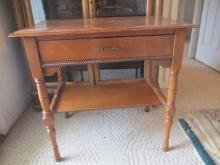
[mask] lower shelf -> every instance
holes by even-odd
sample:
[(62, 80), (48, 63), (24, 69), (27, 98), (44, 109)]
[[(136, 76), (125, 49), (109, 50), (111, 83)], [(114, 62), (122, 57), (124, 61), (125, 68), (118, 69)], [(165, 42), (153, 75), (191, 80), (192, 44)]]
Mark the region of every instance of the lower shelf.
[(134, 107), (154, 105), (162, 104), (160, 100), (155, 93), (148, 83), (144, 82), (137, 82), (135, 83), (130, 83), (114, 84), (91, 86), (67, 86), (63, 87), (62, 92), (61, 90), (60, 96), (55, 108), (56, 112), (68, 112), (85, 110), (106, 109), (111, 108)]

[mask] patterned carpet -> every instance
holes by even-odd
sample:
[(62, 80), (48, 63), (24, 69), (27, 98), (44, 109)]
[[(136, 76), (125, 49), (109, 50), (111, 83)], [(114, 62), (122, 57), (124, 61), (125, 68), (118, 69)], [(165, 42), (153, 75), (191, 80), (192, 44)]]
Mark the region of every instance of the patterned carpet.
[(31, 108), (24, 113), (11, 130), (4, 141), (0, 146), (0, 165), (51, 165), (55, 164), (72, 165), (178, 165), (201, 165), (202, 162), (189, 141), (185, 137), (182, 131), (177, 124), (177, 119), (187, 112), (191, 112), (203, 109), (218, 109), (220, 106), (219, 98), (220, 94), (219, 86), (220, 82), (220, 77), (218, 73), (193, 60), (185, 59), (183, 69), (180, 75), (179, 88), (177, 96), (177, 112), (171, 136), (171, 151), (166, 153), (161, 151), (163, 123), (163, 114), (160, 107), (154, 109), (150, 112), (146, 113), (140, 108), (136, 108), (88, 112), (79, 112), (67, 121), (62, 114), (56, 114), (57, 139), (63, 160), (60, 164), (54, 162), (50, 144), (47, 138), (46, 132), (41, 122), (41, 116), (39, 112), (34, 112)]
[[(64, 115), (60, 114), (56, 115), (56, 124), (59, 146), (61, 154), (64, 159), (61, 164), (86, 165), (130, 165), (175, 164), (175, 165), (180, 163), (196, 165), (200, 162), (193, 149), (188, 143), (175, 123), (172, 135), (171, 144), (172, 150), (166, 154), (161, 151), (162, 133), (162, 112), (159, 108), (149, 113), (145, 113), (141, 108), (137, 109), (131, 108), (133, 109), (100, 111), (92, 112), (82, 112), (76, 113), (73, 117), (68, 120), (64, 119)], [(7, 165), (54, 164), (53, 156), (51, 151), (50, 144), (47, 138), (46, 132), (41, 123), (41, 118), (40, 114), (29, 109), (17, 123), (0, 148), (0, 161), (2, 165)]]
[[(216, 164), (220, 164), (220, 140), (219, 142), (220, 136), (220, 109), (214, 110), (215, 109), (203, 110), (197, 112), (191, 113), (186, 114), (183, 119), (180, 119), (179, 121), (181, 125), (197, 150), (201, 157), (207, 165)], [(184, 124), (185, 121), (185, 126)], [(188, 129), (187, 127), (188, 124)]]

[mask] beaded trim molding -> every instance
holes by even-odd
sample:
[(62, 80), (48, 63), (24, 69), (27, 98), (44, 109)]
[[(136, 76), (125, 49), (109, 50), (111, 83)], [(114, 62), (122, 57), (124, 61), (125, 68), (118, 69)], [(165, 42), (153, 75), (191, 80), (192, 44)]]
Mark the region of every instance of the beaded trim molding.
[(56, 62), (42, 63), (42, 65), (40, 65), (44, 68), (49, 67), (61, 67), (73, 65), (80, 65), (91, 64), (104, 63), (121, 62), (139, 61), (146, 60), (167, 60), (172, 59), (172, 56), (166, 56), (162, 57), (151, 57), (143, 58), (127, 59), (107, 59), (93, 60), (77, 61), (72, 61), (60, 62)]

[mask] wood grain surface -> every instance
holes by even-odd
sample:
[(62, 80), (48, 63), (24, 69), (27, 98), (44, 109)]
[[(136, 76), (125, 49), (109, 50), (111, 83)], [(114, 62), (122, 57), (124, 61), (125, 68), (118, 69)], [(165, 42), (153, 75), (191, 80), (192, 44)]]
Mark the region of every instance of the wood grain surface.
[[(147, 36), (131, 37), (109, 38), (89, 39), (67, 40), (42, 41), (38, 42), (39, 49), (42, 62), (52, 62), (71, 61), (90, 60), (105, 59), (132, 58), (150, 56), (171, 56), (172, 54), (174, 38), (173, 35), (165, 35), (161, 36)], [(156, 45), (160, 46), (160, 49), (154, 46)]]
[(38, 24), (33, 27), (28, 28), (15, 32), (10, 35), (12, 37), (42, 36), (60, 35), (71, 34), (78, 35), (87, 34), (110, 33), (119, 32), (117, 33), (132, 32), (138, 31), (145, 30), (143, 31), (150, 30), (168, 30), (177, 29), (192, 28), (197, 26), (192, 24), (180, 22), (163, 17), (139, 16), (137, 17), (121, 17), (99, 18), (80, 19), (68, 20), (52, 20), (44, 21)]
[(82, 110), (87, 110), (104, 109), (109, 108), (132, 107), (162, 104), (161, 102), (151, 87), (145, 82), (138, 82), (134, 83), (112, 84), (92, 86), (68, 86), (64, 87), (61, 93), (59, 101), (56, 108), (58, 112), (66, 112), (70, 111), (70, 112)]

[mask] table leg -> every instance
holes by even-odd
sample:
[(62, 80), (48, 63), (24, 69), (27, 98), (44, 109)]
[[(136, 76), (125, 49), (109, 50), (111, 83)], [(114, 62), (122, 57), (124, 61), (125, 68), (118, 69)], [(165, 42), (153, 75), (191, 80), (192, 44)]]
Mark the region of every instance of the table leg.
[(54, 114), (50, 109), (49, 101), (48, 97), (47, 92), (44, 81), (42, 80), (35, 80), (37, 87), (39, 98), (42, 107), (43, 113), (43, 121), (45, 126), (50, 140), (52, 145), (54, 154), (56, 161), (60, 161), (61, 160), (60, 155), (58, 148), (58, 146), (56, 140), (56, 133), (54, 125)]
[(60, 155), (58, 148), (58, 146), (56, 140), (56, 133), (54, 125), (54, 116), (53, 112), (43, 112), (43, 121), (45, 126), (47, 130), (48, 135), (52, 144), (54, 154), (55, 158), (56, 161), (60, 161), (61, 160)]
[(86, 65), (88, 66), (88, 73), (90, 85), (93, 85), (91, 86), (95, 85), (95, 81), (94, 68), (94, 64), (90, 64)]
[(38, 93), (38, 95), (42, 109), (43, 113), (43, 121), (45, 126), (47, 130), (48, 135), (52, 144), (54, 154), (56, 161), (60, 161), (61, 160), (60, 155), (57, 144), (56, 139), (56, 134), (54, 124), (54, 116), (53, 112), (50, 108), (49, 100), (47, 90), (45, 85), (44, 76), (41, 66), (38, 49), (36, 40), (34, 39), (36, 38), (26, 37), (28, 38), (24, 38), (25, 48), (28, 59), (29, 65), (31, 69), (32, 75), (35, 81)]
[(164, 130), (164, 138), (163, 147), (163, 151), (168, 151), (169, 147), (169, 141), (171, 129), (173, 121), (173, 118), (175, 114), (176, 109), (175, 106), (175, 102), (177, 86), (178, 76), (178, 71), (171, 71), (170, 74), (168, 87), (167, 100), (166, 104), (164, 108), (165, 117)]
[(165, 106), (164, 111), (165, 115), (164, 132), (163, 151), (168, 151), (169, 147), (169, 141), (170, 133), (173, 121), (173, 118), (176, 110), (175, 105), (176, 93), (177, 89), (178, 75), (180, 68), (181, 70), (183, 56), (185, 40), (186, 36), (186, 30), (184, 29), (180, 29), (175, 32), (174, 40), (173, 57), (170, 71), (168, 88), (166, 105)]

